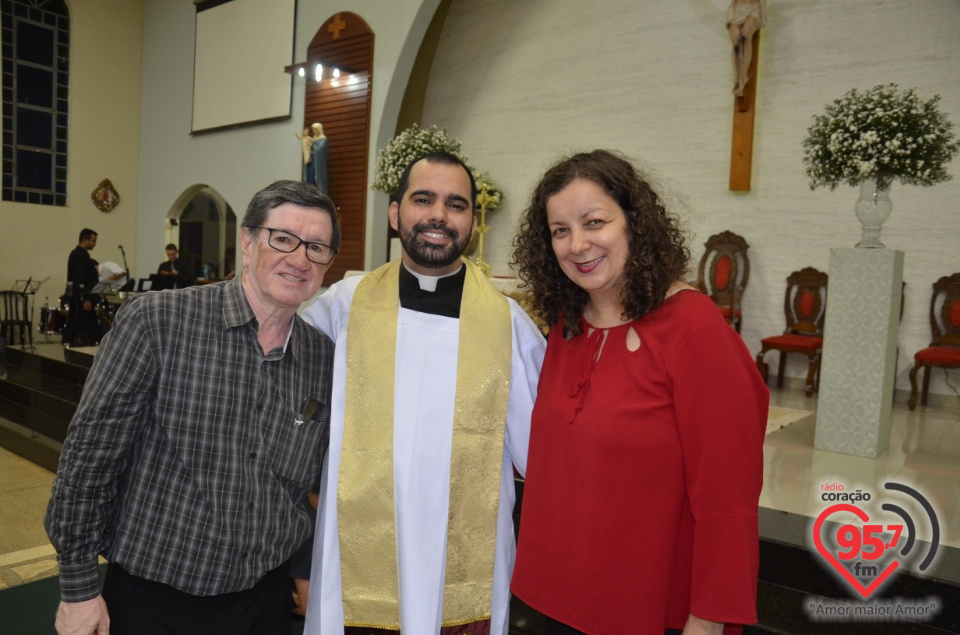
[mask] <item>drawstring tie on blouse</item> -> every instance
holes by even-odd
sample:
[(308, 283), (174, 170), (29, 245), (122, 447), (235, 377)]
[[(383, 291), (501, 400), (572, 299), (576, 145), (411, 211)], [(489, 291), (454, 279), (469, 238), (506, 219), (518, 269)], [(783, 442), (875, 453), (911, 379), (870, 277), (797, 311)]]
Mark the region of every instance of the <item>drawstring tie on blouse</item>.
[(573, 424), (578, 414), (582, 410), (590, 376), (598, 360), (599, 352), (605, 337), (605, 331), (596, 328), (593, 333), (587, 336), (587, 340), (582, 350), (579, 368), (574, 382), (568, 396), (577, 398), (577, 404), (567, 424)]

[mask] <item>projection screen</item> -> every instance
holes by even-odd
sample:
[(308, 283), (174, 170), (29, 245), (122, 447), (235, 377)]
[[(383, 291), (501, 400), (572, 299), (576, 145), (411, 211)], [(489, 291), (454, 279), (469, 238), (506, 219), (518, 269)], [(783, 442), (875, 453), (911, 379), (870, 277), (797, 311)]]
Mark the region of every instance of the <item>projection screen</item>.
[(294, 39), (296, 0), (208, 0), (195, 2), (197, 11), (196, 24), (194, 90), (192, 133), (288, 117), (291, 112), (291, 96), (292, 76), (283, 69), (292, 64)]

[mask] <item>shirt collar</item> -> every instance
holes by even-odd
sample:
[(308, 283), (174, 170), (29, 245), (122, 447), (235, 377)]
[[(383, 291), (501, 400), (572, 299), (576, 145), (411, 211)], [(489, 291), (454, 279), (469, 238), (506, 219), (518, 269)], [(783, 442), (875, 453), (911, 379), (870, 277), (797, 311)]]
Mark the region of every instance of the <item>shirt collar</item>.
[(256, 319), (254, 313), (243, 291), (240, 274), (225, 283), (223, 289), (223, 319), (225, 328), (232, 328), (244, 325)]
[(467, 267), (461, 266), (460, 270), (450, 275), (442, 277), (436, 279), (436, 291), (428, 291), (420, 288), (420, 279), (401, 265), (399, 276), (399, 296), (400, 306), (405, 309), (452, 318), (460, 318), (460, 309)]
[[(441, 276), (429, 276), (412, 272), (407, 268), (405, 264), (401, 264), (399, 276), (400, 285), (410, 290), (421, 291), (425, 293), (436, 293), (441, 294), (452, 293), (463, 288), (466, 269), (461, 262), (461, 267), (455, 272)], [(431, 282), (435, 284), (435, 288), (430, 288)]]
[[(237, 275), (230, 281), (223, 283), (223, 320), (224, 328), (236, 328), (253, 322), (255, 330), (259, 328), (259, 323), (244, 293), (241, 280), (241, 275)], [(289, 347), (297, 360), (301, 358), (301, 342), (296, 326), (299, 316), (294, 315), (283, 349), (284, 354)]]

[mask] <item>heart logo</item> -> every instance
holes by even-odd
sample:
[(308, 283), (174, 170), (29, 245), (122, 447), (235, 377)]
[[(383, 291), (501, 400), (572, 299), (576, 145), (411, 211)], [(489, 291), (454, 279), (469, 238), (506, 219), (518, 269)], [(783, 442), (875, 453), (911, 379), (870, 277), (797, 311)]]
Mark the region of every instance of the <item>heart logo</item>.
[(815, 546), (823, 558), (832, 565), (851, 586), (865, 599), (869, 598), (879, 587), (899, 566), (899, 560), (892, 560), (869, 585), (865, 586), (845, 567), (840, 562), (825, 546), (822, 541), (821, 534), (822, 525), (829, 516), (835, 513), (843, 511), (853, 513), (865, 523), (869, 521), (868, 513), (853, 505), (847, 504), (836, 504), (824, 510), (818, 517), (814, 525), (813, 534)]

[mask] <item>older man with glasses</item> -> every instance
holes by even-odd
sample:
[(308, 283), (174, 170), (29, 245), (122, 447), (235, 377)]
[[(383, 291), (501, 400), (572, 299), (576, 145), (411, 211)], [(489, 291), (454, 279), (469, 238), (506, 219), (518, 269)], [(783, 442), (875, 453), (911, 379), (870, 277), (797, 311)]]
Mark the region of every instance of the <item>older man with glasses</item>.
[[(46, 529), (59, 554), (61, 601), (55, 624), (59, 633), (173, 633), (289, 634), (291, 601), (288, 559), (311, 534), (313, 512), (307, 503), (307, 492), (319, 475), (329, 418), (333, 345), (329, 338), (306, 325), (296, 313), (301, 304), (316, 294), (341, 241), (335, 204), (314, 185), (281, 180), (255, 194), (241, 223), (242, 275), (230, 281), (135, 297), (124, 303), (96, 358), (79, 406), (69, 428), (45, 520)], [(98, 554), (109, 560), (102, 596), (98, 578)]]

